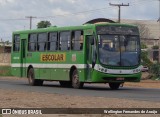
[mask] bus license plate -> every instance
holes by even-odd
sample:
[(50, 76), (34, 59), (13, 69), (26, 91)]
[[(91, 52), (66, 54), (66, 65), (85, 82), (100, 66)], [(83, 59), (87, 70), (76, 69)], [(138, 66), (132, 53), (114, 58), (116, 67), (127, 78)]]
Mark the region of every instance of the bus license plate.
[(115, 80), (121, 81), (125, 80), (125, 78), (118, 78)]

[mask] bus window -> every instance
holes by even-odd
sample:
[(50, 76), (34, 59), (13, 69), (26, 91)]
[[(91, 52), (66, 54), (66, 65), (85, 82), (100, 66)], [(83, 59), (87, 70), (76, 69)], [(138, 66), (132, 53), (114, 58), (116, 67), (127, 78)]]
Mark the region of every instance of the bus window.
[(56, 37), (58, 37), (56, 32), (51, 32), (53, 33), (49, 33), (48, 45), (47, 50), (52, 51), (54, 51), (58, 49), (58, 38)]
[(38, 45), (37, 50), (40, 51), (45, 51), (46, 49), (47, 35), (47, 33), (41, 33), (39, 34), (38, 35)]
[(72, 50), (76, 50), (79, 51), (83, 49), (83, 32), (81, 31), (76, 31), (72, 33)]
[(13, 51), (18, 52), (20, 49), (20, 35), (14, 35), (13, 44)]
[(60, 41), (59, 45), (60, 43), (60, 48), (58, 49), (65, 51), (66, 50), (70, 50), (70, 45), (71, 33), (69, 32), (61, 32), (60, 35)]
[(29, 36), (28, 49), (30, 51), (36, 51), (37, 43), (37, 34), (30, 34)]

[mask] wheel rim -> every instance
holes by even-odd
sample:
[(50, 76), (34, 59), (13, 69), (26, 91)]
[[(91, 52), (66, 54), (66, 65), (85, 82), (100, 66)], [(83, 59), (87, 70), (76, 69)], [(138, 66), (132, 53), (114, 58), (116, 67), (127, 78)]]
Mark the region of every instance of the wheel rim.
[(30, 73), (29, 78), (29, 84), (32, 84), (33, 82), (33, 75), (34, 74)]
[(77, 85), (78, 83), (79, 85), (79, 79), (77, 74), (76, 73), (73, 77), (73, 84)]

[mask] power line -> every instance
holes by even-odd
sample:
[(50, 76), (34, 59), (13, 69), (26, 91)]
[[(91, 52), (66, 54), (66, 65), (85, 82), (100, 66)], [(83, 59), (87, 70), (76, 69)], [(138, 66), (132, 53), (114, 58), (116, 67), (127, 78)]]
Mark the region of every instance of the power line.
[[(60, 15), (49, 16), (35, 17), (31, 16), (27, 16), (25, 17), (30, 19), (31, 17), (31, 19), (35, 18), (39, 19), (48, 18), (54, 18), (60, 16), (60, 17), (64, 17), (70, 15), (78, 15), (83, 13), (96, 12), (102, 10), (108, 9), (109, 8), (110, 10), (110, 7), (106, 7), (102, 8), (94, 9), (82, 11), (70, 13), (68, 15), (68, 13)], [(20, 18), (8, 18), (6, 19), (0, 19), (1, 21), (5, 20), (3, 21), (10, 20), (26, 20), (28, 19)]]
[(28, 19), (20, 18), (9, 18), (5, 19), (0, 19), (0, 21), (4, 21), (15, 20), (26, 20)]
[(70, 15), (78, 15), (83, 13), (96, 12), (98, 11), (107, 9), (107, 7), (102, 8), (96, 9), (95, 9), (83, 11), (76, 12), (63, 14), (59, 15), (50, 16), (38, 17), (36, 17), (40, 19), (43, 18), (54, 18), (60, 16), (60, 17), (64, 17)]
[(38, 18), (36, 17), (31, 16), (27, 16), (25, 17), (30, 19), (30, 29), (32, 29), (32, 19), (34, 18)]
[[(90, 13), (94, 12), (92, 13), (99, 11), (101, 11), (107, 9), (111, 9), (111, 7), (104, 7), (106, 8), (101, 8), (89, 10), (77, 12), (70, 13), (68, 14), (69, 13), (59, 15), (49, 16), (35, 17), (38, 19), (52, 18), (59, 17), (65, 17), (71, 15), (78, 15), (84, 13)], [(139, 2), (132, 1), (130, 6), (136, 5), (137, 6), (143, 6), (146, 4), (139, 4), (142, 3), (147, 2), (145, 3), (149, 2), (153, 2), (151, 1), (141, 0), (143, 1), (137, 1)], [(14, 21), (19, 20), (28, 20), (24, 18), (9, 18), (7, 19), (0, 19), (0, 21), (9, 21), (9, 20), (13, 21), (16, 20)], [(126, 5), (129, 6), (129, 5), (130, 4)], [(156, 1), (158, 0), (153, 0)], [(121, 3), (120, 5), (122, 5)], [(123, 5), (124, 7), (124, 4)], [(30, 24), (31, 26), (31, 23)]]
[[(89, 10), (76, 12), (70, 13), (68, 15), (68, 13), (60, 15), (49, 16), (35, 17), (38, 19), (52, 18), (59, 17), (65, 17), (71, 15), (78, 15), (84, 13), (96, 12), (99, 11), (107, 9), (111, 9), (111, 7), (106, 7), (102, 8), (94, 9)], [(130, 6), (134, 5), (139, 6), (144, 6), (144, 4), (139, 4), (142, 3), (147, 2), (145, 3), (149, 2), (153, 2), (151, 1), (141, 0), (143, 1), (134, 2), (136, 1), (131, 1), (131, 5)], [(15, 20), (26, 20), (28, 19), (22, 18), (10, 18), (12, 19), (9, 18), (7, 19), (0, 19), (0, 21)], [(158, 0), (153, 0), (156, 1)]]
[(118, 17), (118, 21), (120, 24), (121, 16), (121, 6), (129, 6), (129, 2), (128, 4), (122, 4), (124, 3), (120, 4), (115, 4), (109, 3), (110, 6), (118, 6), (119, 10)]

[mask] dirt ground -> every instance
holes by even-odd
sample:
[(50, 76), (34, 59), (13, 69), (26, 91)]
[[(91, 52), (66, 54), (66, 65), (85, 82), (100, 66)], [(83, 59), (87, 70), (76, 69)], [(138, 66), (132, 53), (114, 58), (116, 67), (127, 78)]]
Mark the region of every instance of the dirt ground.
[[(11, 90), (13, 89), (8, 90), (0, 89), (0, 108), (147, 108), (160, 108), (160, 102), (155, 102), (141, 101), (125, 99), (108, 98), (100, 97), (91, 97), (85, 96), (87, 97), (65, 95), (55, 94), (44, 93), (30, 92)], [(139, 116), (144, 117), (149, 117), (151, 116), (156, 117), (160, 116), (160, 115), (103, 115), (105, 114), (99, 115), (65, 115), (61, 114), (63, 115), (32, 115), (34, 117), (61, 117), (77, 117), (75, 116), (82, 117), (82, 116), (89, 117), (135, 117)], [(143, 80), (142, 82), (138, 83), (126, 83), (125, 86), (136, 87), (155, 88), (160, 88), (160, 81)], [(3, 117), (30, 117), (31, 115), (3, 115)], [(25, 80), (13, 77), (9, 77), (1, 78), (0, 76), (0, 80), (4, 80), (8, 79), (13, 80)]]

